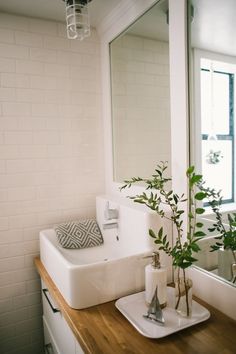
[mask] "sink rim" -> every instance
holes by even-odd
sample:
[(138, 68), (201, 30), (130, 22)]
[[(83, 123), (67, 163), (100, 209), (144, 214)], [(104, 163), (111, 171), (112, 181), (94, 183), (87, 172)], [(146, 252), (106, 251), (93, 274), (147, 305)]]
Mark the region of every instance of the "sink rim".
[(44, 239), (47, 244), (57, 255), (65, 265), (68, 268), (73, 269), (94, 267), (96, 265), (102, 265), (107, 263), (111, 264), (114, 263), (118, 263), (122, 260), (127, 259), (137, 258), (138, 257), (143, 258), (149, 255), (153, 252), (153, 248), (147, 248), (134, 252), (130, 254), (126, 254), (120, 257), (112, 258), (105, 256), (104, 255), (104, 259), (86, 263), (75, 263), (69, 259), (69, 255), (66, 254), (66, 252), (75, 252), (80, 253), (78, 252), (85, 253), (91, 251), (95, 253), (94, 251), (99, 250), (108, 250), (110, 244), (104, 242), (102, 245), (96, 246), (88, 248), (80, 249), (67, 249), (62, 247), (57, 240), (56, 233), (54, 229), (47, 229), (40, 231), (40, 240)]

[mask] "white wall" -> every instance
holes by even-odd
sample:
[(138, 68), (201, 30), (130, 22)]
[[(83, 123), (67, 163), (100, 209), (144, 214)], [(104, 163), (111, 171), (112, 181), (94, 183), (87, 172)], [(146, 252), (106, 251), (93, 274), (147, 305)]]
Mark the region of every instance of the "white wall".
[(169, 63), (169, 46), (167, 42), (150, 39), (141, 36), (125, 34), (112, 42), (111, 51), (112, 98), (113, 138), (114, 179), (119, 182), (137, 175), (145, 177), (152, 175), (157, 163), (161, 161), (171, 161), (170, 122)]
[(0, 353), (39, 353), (42, 345), (40, 289), (39, 279), (33, 264), (33, 257), (39, 253), (38, 240), (38, 231), (52, 226), (56, 223), (67, 220), (95, 215), (95, 196), (104, 192), (103, 137), (101, 118), (100, 51), (100, 45), (96, 34), (93, 30), (92, 36), (84, 42), (70, 41), (65, 38), (65, 25), (58, 23), (0, 14), (0, 192)]

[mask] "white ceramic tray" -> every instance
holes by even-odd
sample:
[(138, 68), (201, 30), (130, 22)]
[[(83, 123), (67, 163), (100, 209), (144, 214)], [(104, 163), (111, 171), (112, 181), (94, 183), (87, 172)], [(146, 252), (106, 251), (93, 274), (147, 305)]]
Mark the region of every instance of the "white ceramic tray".
[(167, 289), (168, 303), (168, 307), (163, 309), (163, 313), (165, 324), (161, 325), (147, 320), (142, 316), (147, 313), (147, 307), (145, 303), (145, 292), (142, 292), (134, 294), (121, 298), (116, 301), (115, 305), (119, 310), (137, 330), (139, 332), (144, 336), (150, 338), (161, 338), (184, 329), (191, 326), (195, 325), (206, 320), (210, 317), (210, 312), (205, 308), (201, 305), (194, 301), (193, 300), (192, 307), (192, 316), (189, 318), (182, 317), (176, 313), (173, 305), (174, 297), (174, 288), (168, 287)]

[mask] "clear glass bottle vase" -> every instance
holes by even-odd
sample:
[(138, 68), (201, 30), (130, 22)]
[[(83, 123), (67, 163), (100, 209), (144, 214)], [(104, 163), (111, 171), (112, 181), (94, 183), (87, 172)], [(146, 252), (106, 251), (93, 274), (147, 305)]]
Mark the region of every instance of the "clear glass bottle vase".
[(183, 276), (181, 275), (180, 277), (180, 271), (178, 271), (177, 276), (177, 278), (175, 282), (175, 306), (176, 312), (180, 315), (184, 317), (191, 317), (192, 311), (192, 288), (193, 284), (191, 279), (186, 276), (185, 271), (184, 269), (183, 272)]

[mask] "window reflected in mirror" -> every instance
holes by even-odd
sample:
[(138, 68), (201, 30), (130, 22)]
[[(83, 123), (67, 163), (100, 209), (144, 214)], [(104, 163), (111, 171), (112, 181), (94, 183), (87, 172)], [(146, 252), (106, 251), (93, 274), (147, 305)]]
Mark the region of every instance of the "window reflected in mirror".
[(236, 71), (236, 65), (231, 67), (231, 71), (227, 63), (201, 58), (200, 65), (200, 79), (201, 83), (200, 87), (201, 97), (201, 114), (202, 156), (202, 173), (207, 181), (208, 185), (217, 190), (221, 190), (224, 203), (234, 202), (234, 187), (233, 183), (234, 177), (234, 163), (233, 159), (234, 155), (234, 71)]
[[(188, 1), (189, 7), (189, 14), (195, 14), (189, 18), (190, 45), (189, 43), (190, 107), (190, 163), (195, 166), (196, 171), (202, 174), (207, 186), (221, 192), (222, 201), (219, 217), (208, 204), (205, 205), (206, 211), (201, 217), (206, 235), (198, 242), (202, 250), (195, 256), (199, 259), (195, 264), (204, 271), (232, 285), (236, 286), (236, 232), (234, 219), (236, 214), (235, 191), (236, 172), (235, 165), (235, 101), (236, 47), (236, 38), (234, 34), (236, 8), (234, 0), (216, 0), (212, 1), (198, 0)], [(220, 218), (222, 222), (222, 230), (214, 226)]]

